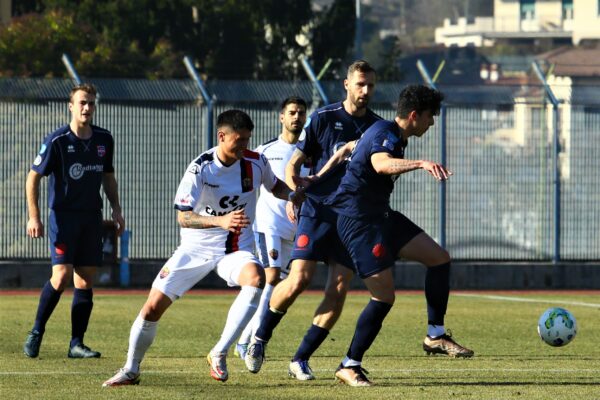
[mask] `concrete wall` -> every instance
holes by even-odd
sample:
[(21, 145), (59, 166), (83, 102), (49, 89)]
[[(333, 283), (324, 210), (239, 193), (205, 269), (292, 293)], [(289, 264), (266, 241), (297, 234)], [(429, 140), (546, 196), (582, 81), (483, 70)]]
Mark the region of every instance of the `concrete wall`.
[[(488, 290), (569, 289), (600, 289), (600, 263), (571, 262), (554, 265), (547, 263), (525, 263), (455, 262), (452, 267), (451, 287), (455, 289)], [(41, 288), (50, 276), (50, 266), (46, 263), (32, 263), (20, 264), (12, 262), (0, 264), (0, 289)], [(397, 289), (423, 289), (425, 270), (423, 266), (411, 263), (397, 263), (394, 272)], [(162, 266), (161, 261), (130, 264), (131, 288), (149, 289), (154, 278)], [(97, 287), (119, 287), (118, 281), (119, 273), (117, 266), (100, 268)], [(215, 274), (211, 273), (195, 287), (198, 288), (226, 288), (226, 284)], [(321, 264), (310, 288), (321, 289), (327, 277), (327, 267)], [(365, 289), (362, 281), (355, 277), (352, 283), (353, 289)]]

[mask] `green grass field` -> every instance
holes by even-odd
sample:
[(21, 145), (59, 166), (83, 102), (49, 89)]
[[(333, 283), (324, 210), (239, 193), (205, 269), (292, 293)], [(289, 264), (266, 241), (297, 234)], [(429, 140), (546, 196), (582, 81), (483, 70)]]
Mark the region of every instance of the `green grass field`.
[[(300, 383), (287, 377), (287, 365), (310, 322), (313, 312), (321, 297), (311, 292), (301, 296), (280, 325), (267, 349), (267, 360), (259, 374), (250, 374), (231, 350), (228, 363), (231, 378), (224, 384), (210, 378), (204, 357), (218, 338), (234, 295), (203, 292), (187, 295), (171, 307), (160, 323), (157, 337), (142, 366), (142, 380), (139, 386), (104, 389), (100, 385), (124, 364), (130, 326), (145, 299), (145, 294), (115, 295), (97, 290), (95, 306), (85, 343), (102, 352), (102, 358), (90, 360), (70, 360), (66, 356), (70, 331), (70, 295), (65, 295), (48, 324), (39, 359), (28, 359), (22, 353), (23, 340), (32, 323), (38, 299), (37, 295), (0, 295), (0, 398), (5, 399), (268, 399), (344, 399), (352, 395), (365, 399), (585, 399), (600, 398), (600, 350), (597, 346), (600, 329), (600, 293), (553, 292), (523, 293), (452, 293), (446, 323), (459, 341), (476, 351), (474, 359), (451, 359), (440, 356), (426, 356), (421, 347), (426, 322), (424, 297), (420, 294), (398, 293), (396, 304), (390, 313), (379, 336), (365, 357), (363, 364), (376, 386), (369, 388), (352, 388), (333, 382), (333, 372), (347, 349), (357, 316), (369, 297), (362, 292), (349, 295), (344, 313), (336, 327), (311, 361), (318, 380)], [(553, 348), (541, 342), (536, 333), (537, 319), (544, 309), (558, 304), (570, 310), (577, 319), (580, 330), (575, 340), (564, 348)]]

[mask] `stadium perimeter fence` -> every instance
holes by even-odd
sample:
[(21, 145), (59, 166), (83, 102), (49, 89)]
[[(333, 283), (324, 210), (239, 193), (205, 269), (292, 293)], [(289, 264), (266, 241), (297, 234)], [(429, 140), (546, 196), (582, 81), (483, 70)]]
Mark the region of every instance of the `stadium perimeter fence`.
[[(436, 239), (445, 233), (446, 247), (456, 260), (600, 260), (600, 114), (600, 87), (559, 87), (561, 103), (554, 128), (553, 107), (545, 100), (543, 88), (534, 86), (441, 86), (446, 96), (444, 122), (439, 119), (424, 137), (411, 139), (406, 152), (406, 158), (439, 160), (441, 153), (441, 126), (445, 124), (447, 165), (455, 173), (446, 185), (445, 203), (440, 203), (440, 184), (422, 170), (402, 175), (393, 194), (393, 207), (410, 217)], [(99, 101), (94, 123), (111, 130), (116, 142), (116, 172), (124, 215), (132, 235), (129, 252), (130, 259), (167, 259), (178, 244), (179, 234), (173, 202), (178, 184), (188, 164), (207, 147), (209, 133), (207, 129), (208, 109), (194, 83), (186, 80), (157, 81), (92, 79), (99, 89)], [(30, 240), (25, 233), (27, 214), (25, 195), (26, 176), (44, 136), (70, 120), (66, 99), (73, 82), (66, 79), (0, 79), (0, 153), (2, 157), (0, 185), (0, 260), (48, 258), (47, 240)], [(225, 109), (238, 108), (248, 112), (255, 124), (251, 148), (276, 137), (282, 129), (278, 118), (280, 101), (290, 95), (299, 95), (309, 101), (311, 111), (321, 105), (311, 82), (215, 81), (207, 85), (213, 99), (213, 120)], [(393, 119), (398, 94), (404, 84), (379, 83), (370, 107), (383, 118)], [(552, 140), (555, 131), (560, 137), (559, 169), (560, 201), (555, 203)], [(323, 86), (332, 102), (343, 99), (345, 95), (340, 82), (324, 82)], [(46, 180), (42, 180), (41, 202), (44, 221), (47, 217), (46, 198)], [(445, 208), (445, 232), (441, 232), (440, 211)], [(104, 212), (106, 220), (110, 218), (110, 208), (106, 202)], [(560, 247), (554, 248), (556, 231), (559, 236)], [(558, 228), (554, 215), (560, 215)]]

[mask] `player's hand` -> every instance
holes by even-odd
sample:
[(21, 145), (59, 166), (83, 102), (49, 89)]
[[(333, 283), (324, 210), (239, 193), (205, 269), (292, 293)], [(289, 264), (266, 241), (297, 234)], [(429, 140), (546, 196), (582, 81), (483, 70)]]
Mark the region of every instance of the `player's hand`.
[(295, 190), (296, 192), (305, 190), (308, 187), (319, 178), (316, 176), (311, 176), (303, 177), (293, 176), (292, 178), (294, 183), (296, 187)]
[(294, 206), (294, 205), (291, 201), (287, 201), (289, 202), (286, 202), (286, 214), (290, 222), (295, 223), (297, 222), (297, 215), (296, 215), (298, 208)]
[(422, 161), (422, 168), (428, 172), (435, 178), (440, 181), (447, 180), (453, 173), (447, 169), (441, 164), (429, 161)]
[(119, 236), (124, 232), (125, 228), (125, 221), (120, 210), (113, 210), (112, 213), (112, 218), (115, 223), (117, 226), (117, 236)]
[(236, 233), (240, 232), (242, 228), (248, 227), (250, 225), (250, 221), (246, 214), (244, 210), (235, 210), (221, 217), (220, 224), (222, 228), (231, 232)]
[(44, 226), (40, 219), (38, 218), (30, 218), (27, 223), (27, 235), (33, 238), (39, 238), (44, 236)]

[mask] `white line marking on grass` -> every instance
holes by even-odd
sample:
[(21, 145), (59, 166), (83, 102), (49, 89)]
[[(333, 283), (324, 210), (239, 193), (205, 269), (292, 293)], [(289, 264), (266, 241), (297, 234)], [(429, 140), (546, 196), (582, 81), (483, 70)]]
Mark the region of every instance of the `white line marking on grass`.
[[(539, 368), (448, 368), (444, 370), (434, 371), (428, 368), (402, 369), (378, 369), (368, 368), (374, 372), (390, 372), (414, 374), (420, 374), (424, 373), (433, 374), (437, 373), (441, 374), (457, 372), (473, 373), (480, 372), (489, 372), (494, 373), (503, 372), (508, 373), (512, 372), (527, 373), (533, 372), (537, 373), (541, 372)], [(52, 376), (85, 375), (98, 375), (98, 372), (86, 371), (0, 371), (0, 376)], [(158, 370), (142, 371), (142, 375), (195, 375), (199, 372), (194, 369), (188, 371), (174, 370)], [(575, 373), (586, 373), (595, 374), (599, 371), (596, 369), (585, 369), (570, 368), (566, 369), (545, 369), (544, 373), (566, 374)], [(286, 371), (279, 369), (268, 369), (260, 371), (261, 373), (274, 374), (281, 374)], [(334, 369), (314, 369), (315, 372), (326, 374), (327, 373), (333, 373)], [(241, 369), (230, 371), (236, 374), (249, 373), (246, 369)]]
[(579, 306), (596, 308), (600, 308), (600, 304), (574, 301), (569, 301), (554, 299), (545, 299), (527, 298), (507, 296), (489, 295), (485, 295), (466, 293), (453, 293), (452, 296), (469, 297), (503, 301), (523, 302), (536, 303), (547, 303), (551, 304), (572, 305)]

